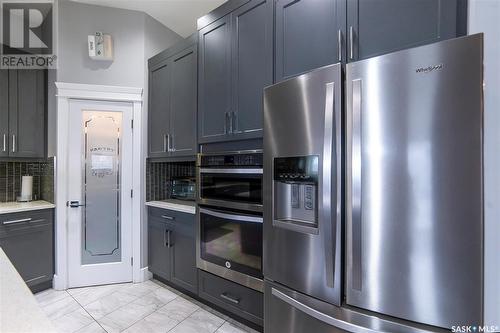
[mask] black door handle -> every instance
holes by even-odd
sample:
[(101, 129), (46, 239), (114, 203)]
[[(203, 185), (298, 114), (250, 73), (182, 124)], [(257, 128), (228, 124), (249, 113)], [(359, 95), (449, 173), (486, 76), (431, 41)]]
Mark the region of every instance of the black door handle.
[(75, 208), (86, 206), (84, 204), (80, 204), (79, 201), (68, 201), (67, 204), (68, 207)]

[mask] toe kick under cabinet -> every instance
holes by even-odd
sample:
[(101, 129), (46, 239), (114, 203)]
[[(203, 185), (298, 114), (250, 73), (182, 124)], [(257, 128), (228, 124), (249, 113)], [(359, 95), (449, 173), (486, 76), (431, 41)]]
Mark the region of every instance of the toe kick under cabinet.
[(51, 287), (54, 272), (53, 219), (53, 209), (42, 210), (7, 214), (0, 214), (0, 246), (28, 286), (34, 292), (40, 291)]

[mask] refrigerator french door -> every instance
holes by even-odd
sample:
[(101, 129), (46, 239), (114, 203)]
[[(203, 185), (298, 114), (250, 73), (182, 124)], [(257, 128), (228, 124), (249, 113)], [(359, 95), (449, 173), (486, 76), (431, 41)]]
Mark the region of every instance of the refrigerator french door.
[(482, 131), (483, 35), (472, 35), (347, 64), (346, 71), (347, 109), (346, 246), (346, 301), (349, 305), (411, 321), (446, 328), (459, 325), (482, 325), (483, 224)]
[(341, 301), (341, 205), (342, 201), (341, 182), (341, 108), (342, 95), (341, 64), (336, 64), (321, 68), (266, 88), (264, 92), (264, 238), (264, 275), (266, 279), (329, 303), (339, 305)]

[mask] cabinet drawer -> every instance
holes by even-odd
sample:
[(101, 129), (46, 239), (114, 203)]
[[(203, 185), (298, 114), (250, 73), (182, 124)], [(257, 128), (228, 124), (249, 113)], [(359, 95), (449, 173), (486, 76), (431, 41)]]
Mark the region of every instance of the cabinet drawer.
[(178, 222), (184, 220), (194, 220), (195, 215), (171, 210), (153, 207), (149, 207), (149, 217), (157, 221), (163, 221), (166, 223), (173, 223)]
[(204, 299), (250, 321), (262, 326), (263, 310), (263, 294), (257, 291), (245, 287), (201, 270), (199, 270), (199, 296)]
[(8, 214), (4, 214), (0, 215), (0, 238), (7, 237), (15, 233), (29, 231), (30, 229), (37, 230), (43, 227), (52, 227), (53, 216), (53, 212), (52, 208), (47, 210), (33, 211), (27, 212), (23, 212)]

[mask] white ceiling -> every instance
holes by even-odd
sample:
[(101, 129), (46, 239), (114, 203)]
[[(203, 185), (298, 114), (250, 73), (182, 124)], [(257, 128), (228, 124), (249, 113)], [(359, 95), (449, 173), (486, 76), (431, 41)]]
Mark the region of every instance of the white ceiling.
[(151, 16), (173, 31), (184, 37), (186, 37), (196, 31), (196, 22), (198, 18), (206, 14), (228, 0), (71, 0), (78, 2), (96, 5), (142, 11)]

